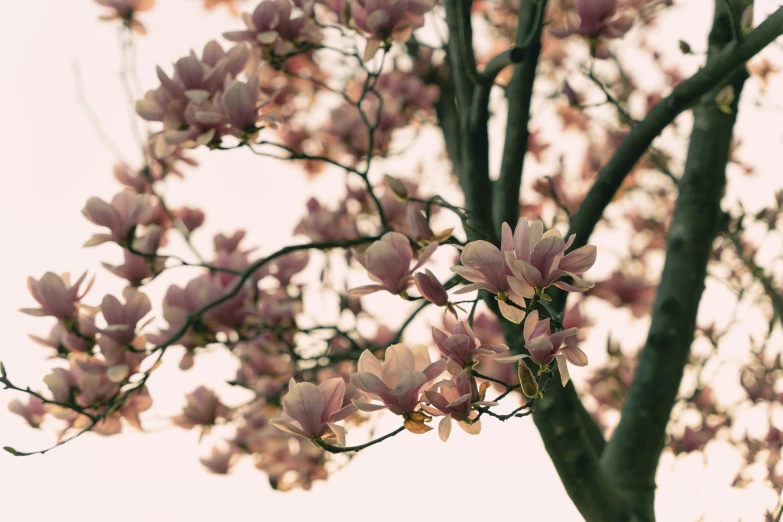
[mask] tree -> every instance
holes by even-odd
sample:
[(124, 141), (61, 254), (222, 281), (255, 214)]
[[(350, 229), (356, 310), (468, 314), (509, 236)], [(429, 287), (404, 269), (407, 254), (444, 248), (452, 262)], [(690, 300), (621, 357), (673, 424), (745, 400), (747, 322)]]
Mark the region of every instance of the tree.
[[(306, 486), (323, 477), (329, 455), (358, 451), (402, 432), (427, 433), (435, 416), (440, 437), (447, 440), (453, 421), (471, 434), (480, 431), (480, 419), (532, 416), (571, 498), (587, 520), (653, 520), (654, 476), (668, 430), (674, 451), (696, 450), (733, 420), (734, 411), (715, 400), (703, 378), (718, 353), (692, 353), (697, 311), (709, 265), (742, 294), (761, 289), (758, 307), (771, 316), (769, 337), (783, 305), (773, 272), (758, 264), (751, 227), (773, 228), (783, 200), (756, 214), (721, 207), (746, 62), (780, 35), (783, 14), (776, 10), (754, 28), (748, 2), (717, 1), (705, 66), (685, 81), (668, 71), (671, 90), (665, 97), (634, 82), (611, 40), (624, 39), (633, 24), (640, 39), (668, 7), (663, 3), (617, 6), (612, 2), (545, 3), (394, 2), (313, 3), (264, 0), (247, 20), (248, 28), (224, 35), (238, 44), (227, 52), (215, 42), (175, 63), (175, 74), (159, 69), (160, 86), (135, 104), (139, 116), (158, 125), (146, 141), (142, 168), (119, 165), (114, 174), (126, 188), (108, 203), (93, 197), (84, 208), (86, 218), (105, 229), (86, 244), (114, 243), (123, 249), (124, 265), (105, 267), (129, 283), (122, 300), (106, 295), (96, 309), (83, 304), (83, 283), (49, 273), (28, 283), (40, 307), (26, 312), (58, 319), (46, 344), (70, 364), (46, 376), (47, 395), (16, 384), (3, 368), (4, 387), (31, 396), (10, 406), (36, 427), (49, 414), (67, 422), (59, 445), (87, 431), (118, 434), (124, 422), (140, 428), (140, 414), (152, 404), (145, 387), (170, 345), (185, 346), (184, 370), (207, 345), (223, 345), (242, 364), (233, 384), (249, 389), (249, 403), (225, 407), (211, 390), (197, 388), (176, 424), (206, 430), (217, 422), (235, 423), (238, 435), (204, 464), (214, 471), (225, 471), (238, 456), (253, 454), (276, 487)], [(346, 196), (335, 209), (313, 199), (296, 232), (311, 240), (259, 256), (241, 246), (242, 233), (216, 236), (213, 260), (194, 250), (185, 257), (170, 253), (169, 238), (178, 235), (188, 242), (205, 217), (198, 209), (169, 207), (161, 189), (191, 161), (190, 149), (226, 151), (238, 147), (296, 162), (313, 175), (326, 168), (346, 172)], [(592, 298), (631, 305), (637, 315), (652, 314), (650, 332), (637, 358), (610, 345), (610, 364), (596, 371), (584, 403), (568, 380), (568, 364), (585, 365), (588, 357), (577, 347), (579, 314)], [(465, 200), (425, 193), (415, 184), (430, 177), (382, 176), (390, 161), (423, 131), (439, 126), (451, 168)], [(536, 87), (557, 95), (537, 94), (558, 110), (557, 122), (578, 129), (587, 143), (586, 166), (579, 172), (545, 156), (546, 138), (528, 129)], [(595, 286), (581, 277), (594, 263), (597, 249), (587, 243), (598, 224), (635, 231), (643, 244), (629, 247), (628, 267)], [(763, 336), (741, 376), (750, 398), (773, 402), (780, 365)], [(396, 329), (367, 331), (360, 296), (379, 291), (376, 299), (416, 301), (409, 319)], [(167, 327), (140, 324), (153, 305), (141, 290), (178, 265), (191, 267), (200, 274), (184, 287), (171, 286), (162, 305)], [(456, 319), (433, 329), (433, 360), (427, 348), (402, 346), (404, 331), (420, 311), (437, 305)], [(369, 422), (367, 412), (384, 408), (401, 417), (400, 429), (362, 444), (346, 446), (345, 429)], [(681, 177), (672, 147), (657, 137), (689, 108), (695, 117)], [(103, 1), (115, 18), (137, 33), (150, 1)], [(310, 322), (305, 298), (313, 292), (340, 300), (333, 322)], [(498, 170), (491, 168), (489, 131), (506, 108), (503, 156)], [(447, 255), (462, 251), (451, 280), (422, 268), (433, 254)], [(660, 285), (632, 273), (662, 251), (666, 253)], [(548, 171), (519, 200), (525, 162), (537, 156), (536, 163)], [(677, 434), (674, 406), (699, 411), (701, 424)], [(366, 272), (376, 283), (343, 291), (347, 270)], [(318, 264), (322, 274), (313, 286), (299, 283), (307, 264)], [(489, 35), (499, 50), (484, 57), (472, 45)], [(725, 331), (702, 327), (700, 335), (718, 348)], [(520, 396), (524, 403), (502, 414), (496, 402)], [(678, 396), (685, 371), (698, 376), (696, 385)], [(574, 291), (589, 295), (567, 311), (565, 298)], [(623, 407), (618, 425), (607, 425), (606, 412)], [(758, 456), (758, 441), (745, 441), (749, 462)], [(467, 289), (479, 295), (464, 302), (454, 296)], [(440, 28), (449, 32), (446, 45), (436, 42)], [(610, 204), (622, 215), (604, 217)], [(291, 468), (300, 470), (294, 479), (283, 477)], [(492, 97), (503, 89), (507, 102)], [(290, 440), (302, 441), (295, 453)]]

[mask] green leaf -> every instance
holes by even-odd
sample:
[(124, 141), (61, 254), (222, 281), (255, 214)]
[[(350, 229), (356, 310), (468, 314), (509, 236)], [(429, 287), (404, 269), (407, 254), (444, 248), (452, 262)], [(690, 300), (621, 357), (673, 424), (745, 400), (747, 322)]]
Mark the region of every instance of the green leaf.
[(7, 446), (2, 448), (4, 449), (4, 450), (12, 455), (17, 456), (21, 456), (21, 455), (18, 451), (11, 447)]
[(1, 361), (0, 364), (0, 376), (4, 377), (3, 378), (7, 377), (7, 372), (5, 367), (3, 363)]

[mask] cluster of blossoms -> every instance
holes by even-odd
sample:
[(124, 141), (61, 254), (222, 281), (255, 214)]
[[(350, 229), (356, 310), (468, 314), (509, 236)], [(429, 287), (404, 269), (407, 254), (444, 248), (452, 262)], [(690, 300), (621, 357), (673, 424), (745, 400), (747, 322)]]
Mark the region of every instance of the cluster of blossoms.
[(269, 100), (261, 91), (258, 70), (249, 70), (247, 82), (237, 78), (249, 62), (250, 50), (246, 45), (239, 43), (227, 52), (215, 41), (207, 43), (200, 59), (193, 51), (189, 56), (181, 58), (175, 63), (173, 76), (169, 77), (163, 69), (158, 68), (159, 87), (146, 93), (145, 97), (137, 103), (136, 110), (143, 119), (163, 123), (163, 137), (166, 144), (187, 146), (206, 145), (220, 146), (222, 137), (229, 135), (245, 140), (255, 135), (263, 124), (273, 123), (276, 119), (271, 110), (264, 109)]
[[(143, 169), (118, 164), (113, 174), (125, 188), (109, 201), (90, 197), (82, 214), (102, 229), (84, 245), (118, 244), (123, 250), (123, 264), (103, 266), (129, 284), (122, 297), (105, 296), (97, 307), (82, 304), (84, 275), (75, 284), (50, 272), (28, 284), (39, 307), (24, 312), (57, 320), (48, 338), (33, 338), (68, 362), (43, 379), (50, 392), (11, 402), (10, 409), (36, 428), (50, 415), (65, 422), (65, 431), (91, 429), (105, 435), (119, 433), (124, 422), (141, 430), (140, 414), (153, 404), (145, 384), (157, 366), (155, 362), (171, 345), (184, 349), (180, 369), (190, 370), (203, 348), (221, 344), (239, 363), (230, 383), (247, 391), (253, 399), (240, 405), (225, 404), (216, 392), (202, 386), (186, 396), (184, 410), (171, 421), (181, 428), (208, 431), (217, 424), (232, 424), (236, 432), (201, 462), (213, 473), (227, 473), (240, 456), (250, 456), (276, 489), (308, 488), (327, 476), (328, 453), (348, 450), (347, 431), (368, 421), (370, 412), (385, 410), (399, 417), (403, 428), (418, 434), (429, 432), (434, 417), (440, 417), (437, 434), (446, 442), (454, 421), (468, 434), (479, 434), (482, 415), (492, 415), (497, 402), (485, 397), (493, 385), (502, 397), (520, 389), (529, 414), (557, 368), (563, 386), (569, 379), (569, 365), (586, 366), (588, 357), (577, 345), (584, 320), (576, 306), (560, 317), (547, 305), (551, 286), (629, 306), (635, 317), (647, 315), (655, 291), (649, 281), (620, 272), (594, 285), (583, 278), (597, 258), (593, 245), (570, 250), (575, 238), (564, 239), (556, 227), (545, 231), (543, 222), (521, 219), (514, 229), (503, 223), (500, 246), (481, 240), (464, 243), (452, 235), (453, 228), (435, 232), (430, 222), (439, 209), (449, 208), (465, 223), (462, 208), (430, 203), (415, 183), (387, 177), (385, 187), (370, 184), (370, 160), (391, 155), (396, 130), (433, 124), (446, 65), (435, 66), (437, 49), (421, 47), (412, 66), (392, 53), (393, 42), (406, 42), (436, 5), (432, 0), (263, 0), (241, 18), (246, 28), (222, 34), (234, 47), (225, 48), (215, 41), (173, 63), (173, 72), (158, 67), (159, 84), (135, 104), (142, 119), (161, 124), (146, 145)], [(330, 259), (321, 268), (321, 285), (339, 296), (341, 321), (335, 326), (304, 327), (306, 286), (297, 279), (313, 261), (303, 248), (267, 261), (243, 245), (245, 231), (215, 235), (213, 254), (197, 263), (176, 264), (178, 257), (160, 254), (175, 231), (186, 240), (205, 223), (205, 213), (192, 207), (168, 208), (158, 189), (170, 174), (182, 176), (182, 165), (195, 165), (186, 150), (200, 146), (223, 150), (232, 138), (244, 146), (261, 146), (260, 133), (268, 128), (278, 133), (279, 147), (313, 174), (331, 165), (363, 177), (363, 188), (347, 185), (344, 198), (328, 204), (312, 198), (293, 233), (344, 249), (346, 265), (354, 259), (374, 283), (344, 291), (328, 286)], [(545, 31), (541, 50), (568, 104), (558, 109), (565, 130), (588, 131), (588, 119), (581, 109), (584, 98), (556, 71), (565, 69), (565, 53), (558, 39), (577, 34), (589, 41), (596, 57), (605, 57), (605, 41), (623, 36), (643, 11), (627, 2), (621, 10), (616, 0), (575, 0), (573, 13), (568, 2), (554, 3), (550, 16), (566, 28)], [(400, 344), (403, 332), (379, 323), (373, 337), (359, 334), (358, 319), (370, 317), (359, 298), (377, 292), (446, 309), (443, 328), (432, 328), (432, 346)], [(522, 216), (544, 215), (550, 198), (569, 214), (577, 209), (583, 194), (576, 194), (563, 169), (533, 185), (541, 199), (520, 208)], [(169, 286), (162, 303), (163, 326), (143, 323), (152, 307), (140, 289), (171, 267), (191, 264), (202, 271), (197, 277)], [(627, 359), (593, 378), (592, 393), (601, 411), (618, 408), (632, 376), (632, 364)], [(366, 43), (361, 72), (339, 83), (327, 56), (359, 57), (356, 51), (334, 48), (329, 30), (355, 30)], [(488, 19), (504, 50), (515, 39), (516, 25), (507, 23), (520, 8), (516, 0), (475, 1), (473, 12)], [(591, 179), (624, 135), (611, 129), (601, 142), (589, 136), (581, 180)], [(131, 29), (144, 31), (135, 16), (153, 7), (153, 0), (97, 0), (111, 10), (105, 19), (118, 19)], [(450, 288), (468, 282), (452, 294), (493, 293), (498, 316), (480, 311), (461, 319), (459, 303), (450, 302)], [(724, 425), (721, 420), (706, 431), (689, 430), (670, 444), (677, 452), (700, 447)], [(432, 258), (453, 245), (461, 251), (450, 283), (439, 280)], [(774, 401), (774, 383), (765, 378), (743, 382), (750, 397)], [(325, 121), (302, 113), (325, 94), (339, 94)], [(527, 149), (539, 163), (551, 153), (543, 133), (533, 131)], [(524, 345), (506, 346), (500, 319), (518, 325)], [(665, 227), (659, 226), (639, 255), (663, 247)], [(375, 72), (366, 64), (381, 48), (390, 58)], [(629, 216), (635, 231), (653, 230), (649, 222), (636, 213)], [(236, 10), (234, 0), (204, 0), (208, 8), (223, 4)], [(705, 424), (715, 405), (703, 398)], [(633, 86), (622, 91), (617, 99), (626, 103)], [(780, 447), (781, 434), (770, 431), (769, 439)], [(2, 367), (2, 384), (10, 383)], [(676, 71), (666, 75), (674, 84)]]

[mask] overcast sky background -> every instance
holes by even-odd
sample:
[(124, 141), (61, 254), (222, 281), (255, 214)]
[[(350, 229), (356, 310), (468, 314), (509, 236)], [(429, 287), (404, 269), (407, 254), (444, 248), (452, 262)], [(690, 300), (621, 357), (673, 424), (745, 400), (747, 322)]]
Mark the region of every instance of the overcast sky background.
[[(560, 521), (579, 520), (529, 418), (485, 423), (481, 437), (470, 437), (457, 429), (447, 445), (433, 433), (421, 437), (405, 433), (359, 455), (351, 464), (309, 492), (274, 493), (249, 461), (243, 461), (229, 477), (209, 475), (197, 461), (210, 447), (197, 442), (198, 434), (169, 426), (166, 418), (182, 409), (184, 394), (206, 382), (230, 401), (232, 390), (221, 382), (233, 376), (233, 362), (220, 354), (204, 355), (187, 374), (175, 369), (180, 351), (174, 349), (149, 384), (156, 404), (146, 418), (150, 433), (127, 432), (111, 439), (88, 434), (44, 456), (17, 458), (0, 452), (0, 512), (10, 520), (113, 521), (194, 522), (286, 516), (293, 520), (395, 521), (411, 515), (446, 520), (545, 518)], [(6, 22), (0, 36), (0, 88), (4, 123), (0, 129), (4, 196), (0, 211), (6, 243), (0, 287), (0, 314), (4, 335), (0, 355), (15, 383), (43, 389), (42, 379), (51, 365), (44, 350), (27, 339), (28, 332), (45, 336), (51, 323), (17, 313), (18, 308), (32, 305), (25, 283), (27, 275), (41, 276), (45, 271), (98, 274), (92, 300), (109, 292), (120, 293), (122, 282), (99, 267), (99, 261), (119, 262), (120, 250), (110, 245), (90, 250), (79, 247), (96, 229), (79, 214), (84, 202), (94, 194), (108, 200), (119, 188), (110, 171), (116, 159), (97, 137), (77, 99), (73, 68), (77, 64), (88, 101), (106, 131), (128, 158), (135, 158), (127, 100), (120, 83), (116, 26), (97, 22), (101, 9), (91, 1), (30, 0), (0, 3), (0, 18)], [(268, 251), (285, 244), (310, 195), (334, 192), (337, 178), (325, 175), (312, 185), (296, 169), (236, 151), (197, 155), (203, 166), (193, 170), (185, 183), (172, 184), (172, 204), (187, 203), (208, 210), (207, 226), (195, 236), (198, 245), (207, 248), (215, 231), (230, 232), (242, 225), (248, 229), (248, 245), (260, 245)], [(739, 463), (724, 443), (711, 445), (712, 466), (705, 474), (699, 454), (676, 460), (665, 454), (659, 475), (659, 517), (669, 522), (690, 521), (706, 506), (709, 521), (759, 520), (764, 509), (775, 505), (775, 495), (761, 487), (739, 492), (728, 487)], [(146, 87), (155, 86), (154, 65), (168, 63), (242, 23), (222, 11), (205, 13), (196, 0), (159, 0), (156, 10), (142, 17), (151, 35), (138, 41), (139, 76)], [(0, 395), (0, 443), (27, 452), (53, 444), (54, 424), (36, 432), (6, 410), (12, 395), (4, 391)], [(709, 1), (694, 0), (683, 13), (687, 23), (672, 29), (688, 36), (691, 43), (702, 43), (707, 30)], [(748, 145), (747, 154), (780, 153), (780, 133), (778, 128)], [(765, 188), (779, 172), (771, 164), (750, 187)], [(602, 350), (606, 330), (594, 333), (593, 353)], [(396, 418), (383, 418), (379, 432), (396, 427)], [(166, 287), (158, 286), (148, 292), (158, 303)]]

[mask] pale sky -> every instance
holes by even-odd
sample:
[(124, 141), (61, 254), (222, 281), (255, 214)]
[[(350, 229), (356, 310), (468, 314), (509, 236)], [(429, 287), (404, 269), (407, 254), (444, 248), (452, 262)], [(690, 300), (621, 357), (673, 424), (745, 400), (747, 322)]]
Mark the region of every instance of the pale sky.
[[(579, 515), (565, 493), (530, 419), (515, 419), (504, 424), (488, 420), (477, 438), (456, 430), (446, 445), (433, 433), (421, 436), (404, 433), (359, 455), (348, 466), (308, 492), (275, 493), (246, 459), (228, 476), (209, 475), (197, 461), (211, 446), (197, 443), (197, 433), (169, 426), (166, 418), (182, 409), (185, 394), (204, 382), (230, 400), (232, 389), (220, 383), (233, 375), (232, 360), (219, 354), (204, 355), (187, 374), (175, 369), (180, 352), (174, 349), (149, 384), (156, 406), (145, 416), (150, 433), (127, 432), (107, 439), (90, 433), (44, 456), (16, 458), (0, 451), (0, 511), (8, 520), (82, 522), (170, 522), (276, 518), (391, 522), (410, 515), (441, 520), (515, 519), (546, 515), (548, 521), (579, 521)], [(117, 262), (121, 253), (115, 245), (83, 250), (80, 246), (96, 229), (79, 213), (87, 198), (96, 195), (108, 200), (119, 188), (110, 171), (115, 159), (98, 139), (77, 100), (73, 69), (77, 63), (89, 103), (106, 131), (128, 159), (136, 159), (126, 98), (120, 83), (116, 26), (97, 22), (101, 9), (90, 0), (28, 0), (0, 3), (0, 18), (6, 21), (0, 36), (0, 98), (5, 102), (0, 133), (6, 196), (0, 209), (0, 222), (5, 223), (6, 249), (0, 286), (0, 315), (6, 337), (0, 345), (0, 356), (15, 383), (43, 390), (42, 379), (53, 363), (45, 360), (46, 350), (27, 339), (28, 332), (45, 336), (52, 322), (21, 315), (16, 309), (33, 304), (25, 285), (27, 275), (39, 277), (46, 271), (97, 274), (97, 282), (86, 301), (92, 303), (107, 292), (119, 293), (123, 283), (100, 267), (99, 261)], [(171, 201), (202, 207), (207, 211), (207, 223), (195, 241), (206, 250), (215, 231), (230, 232), (243, 225), (249, 231), (247, 245), (260, 245), (266, 252), (285, 244), (310, 195), (328, 191), (338, 177), (326, 176), (312, 186), (293, 168), (235, 151), (197, 155), (203, 166), (192, 170), (185, 183), (172, 184)], [(764, 509), (775, 504), (775, 496), (765, 490), (738, 492), (727, 488), (738, 464), (720, 443), (710, 449), (722, 463), (703, 474), (698, 454), (676, 462), (665, 454), (659, 475), (658, 511), (661, 521), (689, 522), (707, 505), (710, 521), (758, 520)], [(195, 0), (159, 0), (157, 8), (142, 18), (151, 35), (138, 41), (138, 72), (145, 87), (154, 86), (154, 65), (168, 63), (242, 23), (222, 12), (206, 14)], [(18, 395), (0, 394), (0, 443), (25, 451), (42, 449), (54, 443), (54, 423), (37, 432), (6, 411), (8, 402)], [(396, 418), (383, 417), (379, 433), (396, 427)], [(166, 287), (159, 284), (148, 292), (158, 302)], [(361, 433), (349, 433), (349, 443), (362, 443)], [(592, 345), (601, 351), (602, 338)]]

